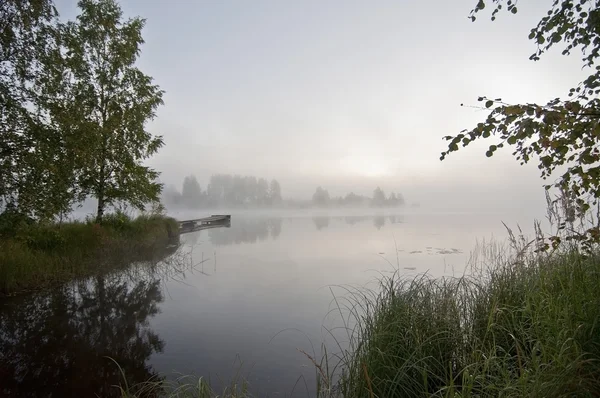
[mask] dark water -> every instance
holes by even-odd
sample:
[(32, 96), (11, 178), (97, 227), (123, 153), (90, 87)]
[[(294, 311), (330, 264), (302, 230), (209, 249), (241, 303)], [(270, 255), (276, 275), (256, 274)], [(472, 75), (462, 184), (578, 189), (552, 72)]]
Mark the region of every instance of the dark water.
[(209, 229), (181, 235), (182, 245), (175, 254), (167, 253), (164, 261), (154, 265), (135, 264), (127, 271), (71, 283), (49, 292), (37, 293), (0, 302), (0, 393), (7, 396), (108, 396), (118, 392), (114, 386), (123, 380), (111, 357), (122, 366), (130, 382), (141, 382), (159, 375), (193, 374), (211, 379), (216, 387), (237, 373), (245, 377), (254, 392), (263, 396), (312, 396), (315, 388), (315, 370), (306, 354), (320, 358), (322, 342), (335, 352), (334, 337), (344, 347), (345, 330), (334, 328), (342, 324), (332, 295), (343, 297), (343, 285), (364, 286), (383, 273), (397, 269), (408, 274), (427, 272), (433, 275), (461, 273), (477, 237), (504, 236), (501, 217), (457, 214), (430, 215), (422, 214), (326, 214), (290, 213), (234, 214), (230, 228)]

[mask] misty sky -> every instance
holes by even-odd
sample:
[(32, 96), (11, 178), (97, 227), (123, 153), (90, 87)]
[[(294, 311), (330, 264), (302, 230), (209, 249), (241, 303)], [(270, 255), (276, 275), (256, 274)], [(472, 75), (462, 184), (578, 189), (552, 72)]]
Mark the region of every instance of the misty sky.
[[(536, 47), (527, 38), (530, 30), (551, 6), (552, 1), (521, 1), (517, 16), (502, 12), (494, 23), (489, 20), (489, 9), (474, 24), (466, 18), (476, 0), (434, 1), (197, 1), (121, 0), (126, 15), (147, 18), (140, 67), (166, 91), (165, 104), (149, 127), (152, 132), (164, 135), (165, 147), (149, 163), (162, 172), (161, 181), (179, 186), (185, 174), (196, 174), (204, 189), (209, 176), (217, 172), (277, 178), (282, 184), (283, 196), (309, 198), (319, 184), (335, 195), (352, 191), (369, 196), (375, 186), (404, 193), (409, 203), (418, 201), (423, 206), (452, 209), (479, 208), (536, 209), (544, 197), (536, 166), (520, 167), (505, 150), (488, 160), (483, 153), (492, 140), (473, 145), (440, 162), (439, 153), (447, 147), (441, 137), (456, 134), (484, 119), (487, 113), (460, 104), (478, 105), (477, 96), (484, 95), (513, 102), (544, 101), (563, 95), (582, 78), (578, 53), (568, 58), (555, 51), (536, 62), (527, 60)], [(57, 5), (63, 17), (74, 17), (76, 1), (57, 0)]]

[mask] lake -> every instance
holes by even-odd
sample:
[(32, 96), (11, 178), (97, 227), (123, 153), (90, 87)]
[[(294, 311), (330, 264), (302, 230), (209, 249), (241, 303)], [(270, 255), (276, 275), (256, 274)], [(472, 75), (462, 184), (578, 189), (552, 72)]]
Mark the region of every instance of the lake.
[[(69, 284), (53, 290), (4, 300), (0, 304), (0, 391), (7, 395), (30, 396), (91, 396), (98, 391), (103, 395), (117, 392), (113, 385), (120, 382), (119, 370), (106, 356), (117, 360), (131, 380), (140, 382), (159, 374), (173, 378), (180, 374), (191, 374), (208, 378), (217, 389), (238, 373), (248, 381), (253, 392), (262, 396), (314, 396), (315, 370), (307, 354), (320, 360), (322, 342), (334, 353), (337, 349), (336, 339), (344, 347), (345, 330), (333, 295), (344, 305), (345, 286), (374, 286), (378, 275), (395, 271), (409, 275), (425, 273), (435, 276), (461, 275), (478, 240), (507, 237), (502, 221), (511, 226), (532, 224), (533, 217), (495, 214), (441, 213), (434, 214), (418, 211), (389, 212), (365, 210), (349, 211), (274, 211), (248, 212), (219, 210), (219, 214), (232, 214), (231, 226), (197, 231), (181, 235), (181, 247), (164, 261), (154, 265), (134, 264), (128, 272), (101, 276)], [(207, 216), (211, 212), (173, 213), (179, 219)]]

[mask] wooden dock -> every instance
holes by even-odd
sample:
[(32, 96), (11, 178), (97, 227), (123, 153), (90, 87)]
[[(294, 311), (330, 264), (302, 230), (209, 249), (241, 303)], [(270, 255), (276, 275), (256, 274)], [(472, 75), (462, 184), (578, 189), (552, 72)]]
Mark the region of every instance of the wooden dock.
[(179, 221), (180, 233), (184, 233), (204, 229), (220, 227), (229, 227), (231, 222), (231, 215), (211, 215), (210, 217), (181, 221)]

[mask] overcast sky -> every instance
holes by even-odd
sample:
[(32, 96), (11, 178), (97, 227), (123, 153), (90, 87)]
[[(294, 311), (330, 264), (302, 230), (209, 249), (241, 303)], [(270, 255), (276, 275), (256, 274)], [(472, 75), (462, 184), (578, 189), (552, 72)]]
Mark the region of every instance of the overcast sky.
[[(440, 163), (439, 154), (447, 146), (442, 136), (454, 135), (484, 119), (487, 113), (460, 104), (478, 105), (477, 96), (484, 95), (513, 102), (542, 101), (566, 94), (583, 76), (578, 56), (564, 57), (557, 50), (536, 63), (528, 59), (536, 46), (527, 39), (530, 30), (551, 6), (552, 0), (519, 1), (517, 16), (502, 12), (494, 23), (489, 20), (489, 9), (473, 24), (467, 17), (476, 0), (400, 1), (263, 1), (121, 0), (126, 15), (147, 18), (140, 67), (166, 91), (165, 103), (148, 129), (165, 137), (165, 147), (149, 163), (162, 172), (161, 181), (179, 186), (185, 175), (196, 174), (204, 189), (209, 175), (220, 172), (279, 179), (285, 197), (310, 197), (318, 184), (328, 188), (331, 194), (355, 193), (370, 194), (375, 186), (404, 193), (409, 202), (420, 202), (422, 206), (457, 208), (478, 207), (536, 209), (544, 197), (536, 166), (520, 167), (506, 150), (489, 159), (484, 154), (491, 141), (467, 147)], [(64, 18), (75, 15), (75, 1), (58, 0), (57, 5)]]

